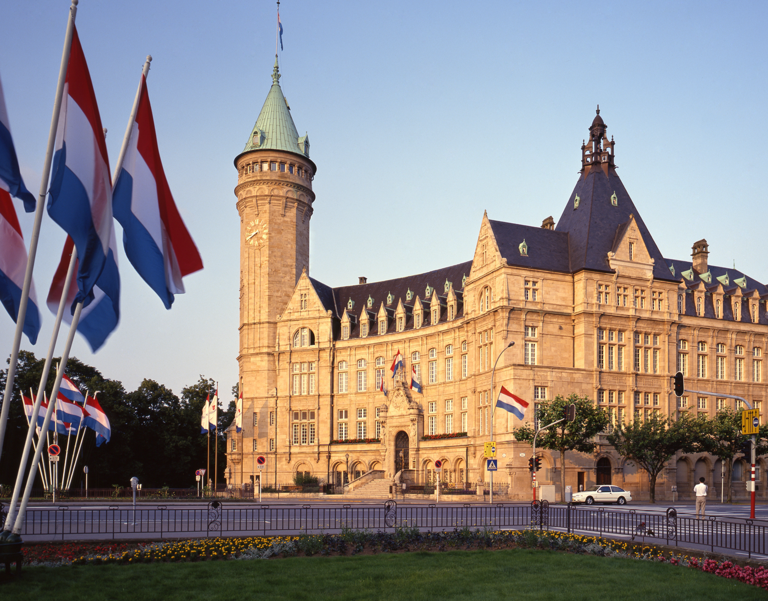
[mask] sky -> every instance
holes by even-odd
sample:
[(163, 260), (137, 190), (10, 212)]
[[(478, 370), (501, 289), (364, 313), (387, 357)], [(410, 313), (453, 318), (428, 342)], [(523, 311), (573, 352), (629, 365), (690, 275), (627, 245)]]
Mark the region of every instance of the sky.
[[(436, 0), (384, 2), (285, 0), (280, 4), (284, 50), (280, 54), (281, 85), (300, 135), (308, 133), (317, 173), (313, 186), (316, 197), (311, 225), (310, 275), (331, 286), (352, 285), (362, 275), (370, 282), (418, 273), (471, 260), (484, 210), (495, 220), (538, 226), (550, 214), (557, 222), (577, 180), (582, 145), (598, 104), (615, 146), (620, 177), (665, 258), (689, 259), (693, 242), (707, 238), (711, 264), (736, 268), (766, 284), (768, 269), (761, 243), (765, 238), (768, 149), (768, 36), (768, 2), (520, 2), (509, 0), (473, 3)], [(96, 355), (78, 334), (71, 354), (133, 391), (146, 377), (164, 384), (178, 394), (202, 375), (216, 380), (226, 397), (238, 376), (239, 222), (233, 190), (238, 178), (232, 161), (242, 150), (270, 88), (275, 49), (276, 5), (273, 1), (80, 0), (76, 22), (105, 127), (111, 166), (116, 162), (146, 54), (153, 56), (148, 85), (166, 176), (182, 216), (203, 257), (204, 269), (185, 278), (186, 291), (168, 312), (120, 252), (122, 291), (120, 326)], [(38, 195), (70, 0), (3, 1), (0, 5), (0, 69), (11, 126), (26, 186)], [(34, 276), (39, 305), (43, 305), (66, 235), (45, 215)], [(43, 328), (35, 347), (24, 337), (21, 347), (45, 357), (54, 317), (43, 307)], [(9, 354), (15, 326), (5, 312), (0, 317), (0, 352)], [(33, 219), (16, 204), (25, 237), (29, 241)], [(60, 355), (66, 335), (62, 334), (55, 350)]]

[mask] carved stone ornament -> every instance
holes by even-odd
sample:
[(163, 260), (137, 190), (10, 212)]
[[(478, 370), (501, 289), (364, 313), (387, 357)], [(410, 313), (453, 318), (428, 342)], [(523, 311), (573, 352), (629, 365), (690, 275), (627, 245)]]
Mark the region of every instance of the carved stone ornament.
[(400, 383), (398, 383), (390, 394), (387, 416), (390, 418), (394, 416), (405, 415), (409, 413), (409, 410), (418, 410), (419, 407), (417, 403), (411, 398), (409, 389)]

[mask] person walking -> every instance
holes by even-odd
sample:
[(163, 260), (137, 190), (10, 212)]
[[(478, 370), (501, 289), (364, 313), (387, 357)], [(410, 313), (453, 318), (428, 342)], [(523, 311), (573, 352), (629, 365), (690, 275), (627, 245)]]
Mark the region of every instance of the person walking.
[(696, 518), (699, 519), (699, 513), (701, 513), (701, 518), (705, 517), (705, 511), (708, 487), (705, 483), (705, 477), (700, 477), (698, 484), (694, 486), (694, 491), (696, 499)]

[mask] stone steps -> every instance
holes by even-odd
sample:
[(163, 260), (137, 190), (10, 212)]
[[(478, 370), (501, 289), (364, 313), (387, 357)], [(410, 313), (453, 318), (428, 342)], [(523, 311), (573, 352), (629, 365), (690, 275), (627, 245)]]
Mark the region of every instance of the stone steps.
[(390, 481), (385, 479), (376, 479), (365, 485), (361, 486), (353, 491), (345, 494), (344, 496), (350, 498), (390, 498), (389, 488), (390, 486)]

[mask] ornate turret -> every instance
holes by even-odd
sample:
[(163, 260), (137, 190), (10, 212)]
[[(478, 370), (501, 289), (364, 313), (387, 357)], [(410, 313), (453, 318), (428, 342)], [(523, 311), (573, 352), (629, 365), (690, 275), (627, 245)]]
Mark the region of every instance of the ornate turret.
[(606, 133), (607, 127), (600, 115), (599, 104), (596, 110), (596, 115), (589, 129), (590, 133), (590, 142), (582, 144), (582, 166), (581, 173), (585, 175), (593, 169), (601, 168), (607, 174), (609, 168), (615, 168), (614, 159), (614, 142), (612, 138), (609, 142)]

